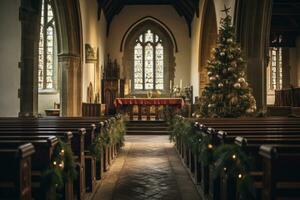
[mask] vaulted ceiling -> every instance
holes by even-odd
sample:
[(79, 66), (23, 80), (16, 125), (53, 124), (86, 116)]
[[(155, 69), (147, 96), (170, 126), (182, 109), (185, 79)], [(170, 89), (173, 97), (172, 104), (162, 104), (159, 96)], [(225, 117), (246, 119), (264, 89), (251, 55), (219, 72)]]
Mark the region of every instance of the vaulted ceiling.
[(300, 36), (300, 1), (298, 0), (274, 0), (273, 3), (272, 13), (271, 32), (271, 41), (274, 41), (277, 36), (281, 35), (284, 45), (285, 46), (295, 46), (295, 43), (296, 37)]
[(99, 9), (100, 13), (102, 8), (106, 17), (108, 26), (108, 32), (109, 30), (110, 24), (113, 19), (113, 17), (119, 13), (123, 8), (124, 6), (129, 5), (170, 5), (174, 7), (174, 8), (180, 16), (184, 17), (187, 24), (189, 28), (189, 32), (191, 33), (191, 25), (195, 12), (198, 17), (199, 15), (199, 0), (98, 0)]

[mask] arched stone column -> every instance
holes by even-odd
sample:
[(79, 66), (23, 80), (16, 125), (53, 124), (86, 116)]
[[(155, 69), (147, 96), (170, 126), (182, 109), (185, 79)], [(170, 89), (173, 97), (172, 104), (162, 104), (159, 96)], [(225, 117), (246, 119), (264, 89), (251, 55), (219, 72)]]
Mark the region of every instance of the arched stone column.
[(272, 10), (272, 0), (236, 0), (235, 15), (234, 24), (235, 22), (237, 39), (241, 44), (247, 64), (247, 77), (251, 87), (253, 88), (253, 93), (256, 100), (258, 109), (266, 106), (266, 70), (268, 63), (268, 57), (269, 39), (270, 29)]
[(58, 52), (58, 64), (61, 70), (61, 89), (60, 93), (61, 103), (61, 116), (77, 116), (81, 114), (82, 78), (82, 32), (79, 2), (78, 0), (53, 0), (53, 4), (55, 17), (57, 24)]
[[(81, 109), (82, 65), (82, 34), (79, 1), (77, 0), (53, 0), (53, 8), (56, 24), (58, 47), (58, 57), (61, 74), (59, 79), (62, 83), (60, 94), (61, 94), (61, 102), (62, 116), (75, 116), (80, 115)], [(38, 109), (38, 45), (39, 39), (40, 17), (42, 0), (21, 0), (20, 19), (22, 27), (21, 56), (20, 66), (21, 70), (21, 84), (19, 93), (20, 99), (20, 116), (37, 116)]]
[(199, 55), (199, 70), (198, 68), (199, 74), (199, 94), (201, 95), (204, 88), (208, 82), (207, 67), (207, 60), (209, 60), (211, 55), (211, 51), (213, 47), (215, 47), (217, 40), (217, 25), (215, 9), (214, 1), (212, 0), (206, 0), (204, 3), (204, 11), (201, 24), (200, 40)]

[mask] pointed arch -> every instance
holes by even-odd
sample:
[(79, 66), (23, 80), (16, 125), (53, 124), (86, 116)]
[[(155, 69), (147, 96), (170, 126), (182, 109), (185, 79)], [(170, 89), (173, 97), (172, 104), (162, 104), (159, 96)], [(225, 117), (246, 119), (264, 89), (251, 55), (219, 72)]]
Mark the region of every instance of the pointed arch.
[[(57, 30), (58, 66), (61, 72), (60, 77), (62, 87), (60, 92), (61, 102), (62, 116), (75, 116), (80, 114), (81, 100), (81, 83), (82, 69), (81, 65), (82, 55), (82, 34), (80, 13), (79, 0), (52, 0), (53, 10)], [(37, 116), (38, 112), (38, 46), (42, 0), (33, 0), (31, 1), (22, 1), (20, 11), (20, 18), (22, 25), (21, 27), (22, 31), (21, 36), (22, 40), (21, 45), (21, 58), (20, 67), (22, 67), (21, 73), (20, 96), (20, 111), (19, 116)]]
[(217, 38), (217, 23), (216, 12), (214, 2), (213, 0), (206, 0), (204, 3), (204, 10), (201, 23), (200, 35), (199, 46), (200, 44), (199, 51), (199, 69), (198, 67), (199, 75), (199, 94), (201, 95), (202, 91), (207, 83), (208, 82), (207, 69), (206, 70), (207, 64), (207, 60), (210, 58), (211, 54), (211, 49), (216, 46)]
[[(124, 56), (123, 62), (124, 64), (124, 74), (125, 78), (133, 80), (130, 90), (136, 95), (146, 94), (147, 90), (158, 89), (164, 93), (170, 93), (170, 82), (174, 80), (175, 65), (174, 48), (174, 41), (166, 29), (156, 22), (151, 19), (148, 19), (134, 26), (123, 38), (124, 40), (123, 44)], [(148, 32), (154, 38), (147, 40), (146, 36)], [(139, 73), (135, 70), (139, 67)], [(136, 60), (138, 56), (141, 60)], [(137, 81), (141, 84), (136, 85)], [(139, 76), (139, 81), (136, 77)], [(149, 57), (145, 56), (149, 54)]]
[(138, 20), (129, 27), (126, 31), (122, 38), (120, 47), (120, 51), (121, 53), (124, 49), (125, 41), (126, 41), (128, 36), (132, 30), (140, 24), (141, 24), (147, 21), (152, 21), (158, 24), (164, 29), (171, 39), (172, 42), (174, 47), (175, 52), (178, 52), (178, 48), (176, 40), (174, 35), (171, 30), (168, 26), (158, 19), (151, 16), (147, 16)]
[(80, 115), (81, 109), (81, 99), (82, 76), (82, 58), (83, 54), (82, 39), (82, 26), (79, 0), (53, 0), (53, 7), (55, 18), (57, 25), (57, 31), (58, 59), (58, 63), (60, 70), (61, 89), (60, 94), (61, 108), (61, 112), (63, 116), (76, 116)]

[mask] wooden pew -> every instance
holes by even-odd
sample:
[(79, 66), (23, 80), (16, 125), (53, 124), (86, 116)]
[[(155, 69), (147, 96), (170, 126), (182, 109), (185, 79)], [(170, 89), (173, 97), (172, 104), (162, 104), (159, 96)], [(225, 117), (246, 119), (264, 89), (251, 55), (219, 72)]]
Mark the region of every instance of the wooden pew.
[(39, 139), (17, 140), (0, 140), (0, 149), (12, 148), (16, 148), (20, 146), (20, 145), (27, 144), (29, 141), (33, 145), (35, 149), (35, 153), (32, 156), (32, 160), (31, 164), (32, 168), (31, 174), (32, 186), (33, 193), (32, 194), (35, 199), (46, 199), (46, 197), (49, 191), (43, 191), (40, 187), (41, 177), (42, 173), (50, 167), (52, 163), (51, 162), (52, 156), (54, 152), (53, 152), (55, 148), (58, 143), (58, 141), (57, 137), (52, 136), (46, 139)]
[(300, 167), (300, 144), (296, 145), (262, 145), (260, 148), (259, 153), (262, 158), (263, 166), (263, 183), (264, 187), (262, 193), (262, 199), (266, 200), (285, 199), (293, 200), (300, 199), (300, 175), (299, 171)]
[(0, 199), (11, 199), (30, 200), (32, 199), (31, 182), (31, 157), (35, 151), (33, 146), (31, 143), (27, 143), (18, 147), (14, 147), (0, 148), (0, 156), (1, 160), (0, 171)]
[[(9, 132), (7, 133), (0, 133), (0, 141), (15, 140), (29, 141), (36, 140), (46, 140), (49, 138), (53, 137), (55, 135), (38, 135), (37, 133), (27, 132), (29, 133), (23, 132)], [(73, 199), (73, 181), (71, 180), (65, 180), (64, 189), (65, 200), (66, 199)], [(71, 132), (66, 132), (63, 138), (60, 139), (65, 142), (67, 143), (65, 144), (71, 145), (71, 140), (73, 136)]]
[[(78, 164), (78, 169), (77, 167), (78, 175), (77, 180), (74, 185), (74, 188), (75, 196), (78, 196), (78, 198), (83, 199), (85, 198), (85, 168), (84, 145), (84, 139), (85, 129), (69, 128), (47, 128), (49, 127), (43, 128), (44, 127), (27, 126), (23, 127), (23, 126), (16, 124), (15, 127), (0, 127), (0, 135), (5, 135), (12, 134), (16, 135), (29, 134), (33, 134), (45, 136), (53, 135), (58, 137), (64, 140), (67, 138), (65, 137), (70, 137), (70, 133), (72, 134), (72, 138), (68, 138), (71, 139), (71, 147), (75, 157), (76, 161)], [(67, 132), (67, 130), (72, 130), (72, 132)]]
[[(228, 133), (223, 131), (222, 134), (217, 134), (213, 131), (211, 135), (213, 144), (214, 146), (223, 143), (233, 143), (236, 136), (240, 135), (253, 138), (257, 136), (262, 139), (263, 137), (270, 138), (279, 138), (287, 135), (291, 138), (295, 139), (299, 138), (300, 132), (300, 119), (291, 118), (291, 121), (286, 121), (286, 118), (273, 118), (269, 120), (266, 119), (262, 120), (259, 118), (249, 119), (243, 119), (239, 120), (235, 119), (212, 119), (203, 119), (210, 122), (208, 126), (212, 125), (217, 128), (228, 130), (231, 131)], [(207, 196), (211, 199), (217, 199), (220, 197), (214, 197), (213, 193), (216, 192), (211, 188), (215, 185), (210, 182), (207, 187), (207, 180), (212, 180), (212, 178), (208, 179), (213, 175), (213, 169), (209, 169), (211, 171), (209, 174), (207, 169), (205, 169), (197, 159), (197, 155), (194, 155), (194, 159), (191, 159), (191, 156), (186, 156), (185, 152), (182, 155), (184, 145), (177, 145), (177, 148), (180, 152), (183, 159), (185, 156), (189, 158), (189, 160), (184, 162), (188, 164), (194, 179), (196, 183), (200, 184), (204, 194), (203, 196)], [(198, 127), (202, 126), (201, 131), (207, 132), (207, 127), (202, 125), (199, 123), (195, 126)], [(193, 162), (195, 167), (190, 167), (193, 166)], [(229, 123), (233, 121), (235, 123)], [(284, 125), (281, 127), (282, 123)], [(200, 121), (202, 122), (202, 118)]]
[[(100, 122), (99, 118), (64, 118), (52, 117), (50, 118), (34, 119), (30, 119), (10, 118), (0, 119), (0, 132), (20, 130), (25, 131), (23, 130), (40, 131), (53, 131), (51, 132), (66, 130), (73, 130), (74, 127), (85, 127), (88, 133), (89, 137), (85, 137), (85, 165), (86, 183), (88, 191), (94, 191), (95, 185), (95, 173), (97, 178), (100, 179), (104, 168), (108, 168), (109, 163), (116, 154), (116, 148), (115, 146), (109, 149), (104, 150), (104, 153), (106, 153), (105, 159), (100, 161), (97, 166), (98, 170), (95, 172), (95, 159), (88, 153), (90, 145), (94, 137), (94, 131), (101, 132), (102, 127)], [(96, 122), (98, 126), (91, 124), (92, 122)], [(76, 154), (80, 156), (80, 153), (76, 153), (76, 149), (73, 148)]]

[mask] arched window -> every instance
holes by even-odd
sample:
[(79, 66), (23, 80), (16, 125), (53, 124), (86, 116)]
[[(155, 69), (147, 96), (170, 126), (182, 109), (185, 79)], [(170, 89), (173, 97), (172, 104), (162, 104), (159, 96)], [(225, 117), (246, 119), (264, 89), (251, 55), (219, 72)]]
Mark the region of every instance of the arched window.
[[(124, 69), (123, 73), (128, 82), (129, 94), (139, 97), (143, 97), (150, 90), (159, 90), (162, 95), (168, 95), (172, 84), (173, 87), (174, 80), (175, 64), (174, 49), (177, 50), (175, 38), (173, 36), (172, 32), (166, 26), (155, 19), (146, 19), (133, 25), (127, 31), (122, 40), (124, 39), (124, 54), (123, 63)], [(123, 41), (121, 45), (123, 47)]]
[(56, 89), (56, 78), (57, 80), (56, 73), (56, 61), (55, 57), (56, 53), (55, 23), (52, 9), (50, 0), (43, 0), (41, 12), (41, 20), (40, 33), (39, 48), (38, 83), (38, 87), (40, 91), (48, 90), (52, 90)]
[(270, 85), (270, 89), (272, 90), (281, 89), (282, 87), (282, 48), (280, 47), (272, 47), (270, 48), (271, 62), (271, 72), (270, 76), (271, 78)]
[(151, 30), (149, 29), (144, 33), (143, 33), (136, 39), (136, 43), (134, 47), (134, 90), (151, 90), (155, 89), (162, 90), (164, 89), (164, 48), (163, 43), (159, 36)]

